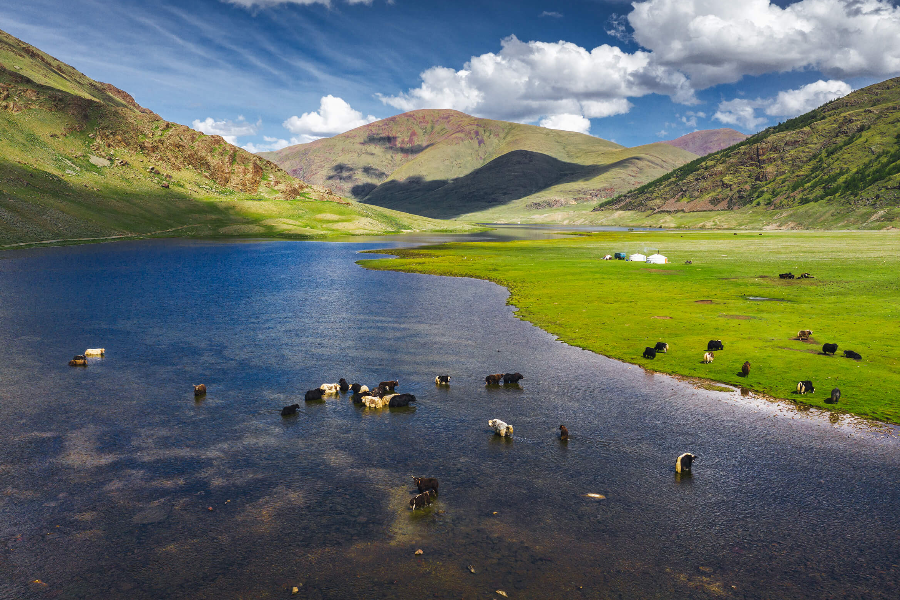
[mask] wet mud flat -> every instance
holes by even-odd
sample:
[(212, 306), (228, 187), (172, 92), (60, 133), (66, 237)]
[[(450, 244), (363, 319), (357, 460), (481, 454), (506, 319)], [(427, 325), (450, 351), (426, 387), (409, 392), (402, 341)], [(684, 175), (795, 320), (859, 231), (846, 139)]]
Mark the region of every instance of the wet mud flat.
[[(0, 262), (0, 343), (13, 349), (0, 369), (0, 598), (242, 598), (279, 597), (326, 598), (448, 598), (519, 597), (647, 598), (896, 597), (900, 580), (900, 499), (897, 486), (898, 429), (731, 393), (715, 392), (576, 349), (515, 318), (502, 288), (481, 281), (365, 271), (355, 265), (356, 251), (377, 245), (296, 243), (229, 244), (167, 241), (44, 250), (10, 255)], [(419, 399), (414, 408), (377, 410), (359, 408), (345, 395), (305, 404), (304, 391), (340, 377), (370, 385), (391, 378)], [(439, 477), (439, 500), (425, 510), (409, 511), (413, 475)], [(509, 371), (526, 375), (519, 386), (484, 386), (485, 374)], [(67, 367), (70, 356), (94, 345), (108, 350), (85, 368)], [(691, 476), (676, 476), (674, 458), (687, 450), (699, 456)], [(516, 426), (512, 439), (500, 439), (486, 424), (496, 417)], [(280, 408), (299, 402), (299, 415), (282, 419)], [(208, 395), (195, 401), (191, 385), (207, 383)], [(556, 439), (560, 422), (571, 431), (567, 444)], [(450, 373), (449, 387), (434, 386), (434, 376)]]

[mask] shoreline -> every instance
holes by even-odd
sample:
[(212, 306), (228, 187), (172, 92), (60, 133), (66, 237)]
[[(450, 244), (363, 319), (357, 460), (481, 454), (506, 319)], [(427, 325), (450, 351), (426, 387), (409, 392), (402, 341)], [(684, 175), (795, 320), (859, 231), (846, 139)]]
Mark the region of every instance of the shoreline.
[[(506, 289), (517, 316), (567, 344), (655, 373), (668, 375), (706, 389), (727, 385), (729, 390), (749, 389), (755, 395), (793, 406), (818, 409), (834, 415), (851, 416), (876, 424), (900, 426), (896, 401), (890, 397), (893, 381), (884, 381), (885, 391), (869, 386), (868, 381), (881, 381), (879, 369), (890, 371), (896, 354), (873, 338), (862, 349), (868, 360), (862, 361), (824, 355), (814, 347), (793, 347), (790, 337), (778, 338), (784, 323), (812, 321), (809, 308), (795, 301), (780, 302), (778, 311), (760, 312), (758, 317), (748, 310), (767, 311), (768, 307), (748, 307), (747, 297), (719, 296), (697, 321), (679, 311), (697, 301), (682, 299), (682, 307), (667, 307), (648, 314), (671, 314), (676, 318), (647, 324), (646, 315), (615, 315), (617, 310), (628, 310), (640, 292), (628, 287), (630, 281), (602, 278), (603, 264), (594, 255), (593, 262), (579, 263), (570, 256), (580, 249), (571, 244), (539, 244), (501, 249), (494, 245), (473, 244), (454, 246), (446, 244), (416, 249), (387, 249), (378, 251), (392, 258), (358, 260), (363, 268), (471, 278), (489, 281)], [(697, 331), (718, 331), (730, 349), (713, 365), (701, 367), (690, 362), (691, 356), (680, 353), (680, 364), (672, 353), (660, 355), (668, 369), (658, 369), (656, 361), (639, 359), (641, 349), (657, 340), (677, 343), (675, 348), (696, 348)], [(664, 286), (679, 279), (691, 288), (694, 280), (683, 277), (652, 278), (651, 269), (635, 267), (606, 267), (620, 273), (641, 274), (658, 287), (660, 296), (667, 296)], [(598, 301), (577, 294), (615, 282), (619, 289), (606, 296), (618, 296), (593, 314), (588, 313)], [(815, 395), (794, 395), (791, 382), (784, 386), (784, 380), (811, 379), (820, 385)], [(723, 359), (725, 368), (750, 360), (755, 370), (746, 382), (719, 367)], [(824, 333), (825, 342), (841, 340), (841, 349), (854, 348), (853, 338), (863, 338), (864, 328), (854, 335), (841, 332)], [(576, 297), (564, 303), (558, 282), (568, 280)], [(824, 402), (832, 386), (840, 388), (843, 394), (839, 405)], [(667, 274), (684, 275), (696, 273), (672, 260)], [(816, 299), (802, 296), (818, 288), (800, 289), (802, 301), (814, 305), (817, 312), (829, 313), (828, 308), (815, 306)], [(569, 260), (554, 273), (548, 263), (560, 254)], [(741, 278), (722, 276), (733, 264), (712, 276), (714, 286), (725, 286), (720, 280)], [(581, 236), (584, 246), (596, 250), (596, 236)], [(842, 282), (825, 280), (824, 274), (811, 285), (826, 287)], [(761, 282), (785, 292), (777, 278)], [(884, 326), (876, 314), (867, 325)], [(692, 290), (681, 297), (701, 297), (699, 290)], [(670, 238), (685, 237), (679, 232), (667, 232)], [(733, 328), (726, 336), (725, 321)], [(760, 341), (760, 331), (771, 341)], [(842, 314), (840, 305), (831, 314)], [(712, 234), (726, 240), (722, 232)], [(571, 286), (575, 279), (583, 287)], [(730, 314), (744, 311), (748, 316)]]

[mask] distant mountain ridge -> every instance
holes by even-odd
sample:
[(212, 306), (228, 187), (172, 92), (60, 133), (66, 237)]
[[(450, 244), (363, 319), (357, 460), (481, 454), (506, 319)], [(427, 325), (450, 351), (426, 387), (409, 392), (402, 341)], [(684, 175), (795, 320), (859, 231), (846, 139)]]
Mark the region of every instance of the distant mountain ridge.
[(697, 157), (690, 152), (662, 143), (633, 148), (584, 134), (473, 117), (457, 111), (425, 109), (387, 118), (330, 138), (261, 154), (297, 177), (369, 204), (436, 218), (459, 218), (483, 220), (526, 219), (542, 211), (557, 209), (568, 210), (582, 203), (587, 211), (598, 199), (607, 198), (646, 182)]
[(730, 128), (717, 129), (696, 131), (672, 140), (663, 141), (662, 143), (674, 146), (688, 151), (699, 156), (703, 156), (726, 148), (742, 141), (750, 136)]
[(624, 210), (663, 213), (734, 210), (755, 207), (772, 211), (803, 208), (803, 221), (786, 224), (795, 227), (884, 227), (900, 218), (900, 78), (894, 78), (859, 90), (748, 138), (740, 143), (691, 162), (646, 185), (599, 205), (596, 210)]

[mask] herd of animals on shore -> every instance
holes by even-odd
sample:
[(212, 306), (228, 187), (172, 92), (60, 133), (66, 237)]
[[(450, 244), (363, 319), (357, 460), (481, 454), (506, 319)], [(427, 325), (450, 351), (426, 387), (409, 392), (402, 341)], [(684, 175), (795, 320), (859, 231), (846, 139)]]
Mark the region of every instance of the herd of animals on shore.
[[(383, 381), (373, 388), (357, 383), (351, 384), (341, 377), (338, 383), (327, 383), (306, 392), (304, 398), (305, 402), (320, 401), (327, 396), (334, 396), (340, 393), (352, 392), (351, 399), (354, 404), (362, 404), (368, 408), (405, 407), (418, 399), (412, 394), (394, 393), (400, 382), (396, 380)], [(409, 505), (413, 511), (431, 505), (438, 495), (439, 481), (435, 478), (412, 477), (419, 493), (410, 500)], [(484, 381), (487, 386), (516, 385), (525, 377), (520, 373), (487, 374)], [(87, 357), (103, 357), (106, 353), (104, 348), (89, 348), (81, 355), (77, 355), (68, 362), (69, 366), (88, 366)], [(499, 437), (511, 437), (514, 430), (513, 426), (499, 419), (490, 419), (488, 424)], [(692, 463), (698, 457), (690, 453), (684, 453), (676, 458), (676, 473), (690, 473)], [(709, 340), (702, 361), (706, 365), (714, 360), (714, 352), (725, 350), (722, 340)], [(645, 347), (643, 358), (655, 359), (659, 353), (668, 353), (669, 345), (665, 342), (658, 342), (652, 347)], [(796, 391), (800, 394), (813, 393), (815, 389), (810, 379), (797, 382)], [(289, 417), (297, 414), (300, 405), (295, 403), (281, 408), (281, 417)], [(834, 388), (825, 403), (836, 403), (842, 398), (839, 388)], [(833, 343), (825, 343), (822, 349), (823, 354), (836, 354), (839, 345)], [(206, 384), (196, 384), (194, 388), (194, 396), (201, 399), (207, 392)], [(439, 386), (449, 386), (450, 375), (437, 375), (434, 383)], [(559, 441), (569, 441), (569, 432), (565, 425), (560, 425)], [(796, 339), (809, 342), (812, 330), (800, 330)], [(861, 354), (851, 350), (844, 350), (844, 357), (861, 361)], [(745, 361), (741, 367), (741, 375), (745, 377), (750, 374), (750, 361)]]
[[(725, 350), (722, 340), (710, 340), (707, 345), (707, 351), (703, 354), (702, 363), (707, 364), (713, 362), (715, 357), (713, 352)], [(669, 348), (668, 344), (664, 342), (657, 342), (654, 347), (645, 347), (642, 357), (648, 359), (655, 359), (658, 353), (667, 353)], [(811, 380), (802, 380), (797, 383), (796, 392), (801, 395), (816, 392)], [(838, 343), (825, 343), (822, 348), (822, 354), (834, 356), (838, 349)], [(839, 388), (834, 388), (825, 402), (829, 404), (837, 403), (841, 397), (841, 392)], [(813, 330), (800, 330), (796, 338), (801, 341), (809, 341)], [(861, 361), (861, 354), (851, 350), (844, 350), (843, 357)], [(745, 361), (740, 370), (740, 375), (744, 377), (749, 375), (751, 365), (749, 361)], [(802, 275), (812, 277), (807, 274)]]

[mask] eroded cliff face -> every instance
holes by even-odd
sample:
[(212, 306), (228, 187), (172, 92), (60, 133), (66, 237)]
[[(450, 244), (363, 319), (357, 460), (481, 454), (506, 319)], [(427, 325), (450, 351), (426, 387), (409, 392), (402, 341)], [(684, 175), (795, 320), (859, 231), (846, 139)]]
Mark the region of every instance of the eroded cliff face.
[[(153, 112), (140, 106), (131, 95), (109, 84), (91, 82), (86, 91), (80, 86), (81, 95), (37, 83), (23, 74), (0, 63), (0, 110), (26, 130), (40, 135), (47, 131), (45, 142), (73, 158), (85, 152), (104, 157), (120, 152), (144, 155), (148, 164), (167, 174), (189, 170), (206, 177), (218, 186), (242, 193), (257, 193), (264, 186), (278, 192), (278, 197), (289, 200), (301, 196), (329, 200), (340, 200), (337, 196), (319, 188), (314, 188), (293, 177), (271, 162), (228, 143), (221, 136), (209, 136), (182, 125), (166, 121)], [(79, 150), (76, 140), (82, 141), (87, 147)]]

